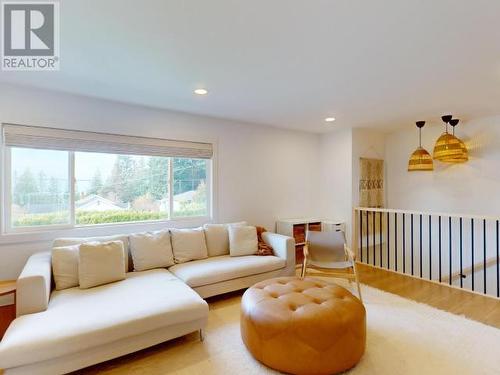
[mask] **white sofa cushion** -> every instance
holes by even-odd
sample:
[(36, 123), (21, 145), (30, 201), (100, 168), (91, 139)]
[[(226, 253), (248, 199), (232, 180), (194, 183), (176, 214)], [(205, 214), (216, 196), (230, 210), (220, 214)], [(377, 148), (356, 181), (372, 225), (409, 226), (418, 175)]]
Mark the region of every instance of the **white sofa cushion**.
[(175, 265), (169, 268), (169, 271), (182, 280), (188, 285), (193, 288), (256, 274), (263, 273), (283, 268), (286, 266), (286, 260), (275, 256), (257, 256), (253, 255), (249, 256), (233, 257), (226, 255), (225, 256), (213, 257)]
[(170, 266), (174, 264), (170, 235), (169, 230), (163, 230), (161, 231), (133, 234), (129, 236), (130, 250), (132, 256), (134, 269), (136, 271), (142, 271), (155, 268), (162, 268)]
[(183, 263), (192, 260), (202, 259), (208, 257), (204, 232), (202, 228), (194, 228), (190, 229), (170, 229), (172, 245), (175, 263)]
[(13, 321), (0, 344), (0, 368), (9, 368), (24, 365), (79, 352), (83, 350), (159, 329), (208, 317), (208, 305), (198, 294), (163, 268), (148, 271), (128, 273), (125, 280), (89, 289), (72, 288), (53, 292), (47, 310), (41, 313), (24, 315)]
[(229, 238), (230, 256), (237, 256), (252, 255), (257, 253), (258, 249), (258, 240), (256, 227), (252, 226), (229, 226), (228, 229), (229, 234)]
[(73, 245), (79, 245), (86, 242), (101, 242), (118, 241), (122, 241), (123, 243), (126, 255), (125, 260), (125, 272), (131, 271), (131, 264), (129, 264), (129, 242), (128, 235), (121, 235), (106, 236), (92, 237), (79, 237), (59, 238), (55, 239), (53, 243), (53, 247), (59, 247)]
[(68, 246), (56, 247), (52, 249), (52, 254), (51, 258), (52, 264), (52, 269), (56, 290), (61, 290), (77, 286), (79, 285), (79, 275), (78, 271), (79, 263), (79, 245), (70, 245)]
[(248, 224), (245, 222), (234, 222), (236, 223), (220, 224), (206, 224), (203, 226), (205, 234), (207, 249), (209, 257), (229, 254), (229, 241), (228, 226), (245, 226)]
[(79, 246), (79, 284), (80, 288), (89, 288), (125, 279), (125, 253), (122, 241), (111, 241), (109, 242), (94, 242), (84, 243)]

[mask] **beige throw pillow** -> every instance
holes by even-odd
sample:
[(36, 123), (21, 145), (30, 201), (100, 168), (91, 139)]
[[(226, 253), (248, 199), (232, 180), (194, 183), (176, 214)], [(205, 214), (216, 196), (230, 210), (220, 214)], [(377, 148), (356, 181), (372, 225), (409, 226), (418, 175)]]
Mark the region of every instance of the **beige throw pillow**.
[(170, 235), (168, 230), (161, 231), (133, 234), (129, 236), (130, 249), (133, 261), (134, 269), (136, 271), (141, 271), (156, 268), (161, 268), (168, 267), (174, 264), (174, 259), (171, 246)]
[(252, 226), (228, 226), (229, 238), (230, 256), (238, 256), (251, 255), (255, 254), (258, 250), (258, 240), (256, 227)]
[(175, 263), (183, 263), (187, 261), (208, 258), (207, 250), (203, 228), (196, 228), (192, 229), (170, 229), (171, 234), (172, 246)]
[(229, 243), (228, 226), (236, 226), (247, 225), (247, 222), (235, 222), (237, 223), (221, 224), (205, 224), (203, 227), (204, 229), (208, 254), (209, 257), (225, 255), (229, 254)]
[(111, 241), (109, 242), (94, 242), (84, 243), (80, 245), (79, 254), (79, 282), (80, 288), (84, 289), (125, 279), (125, 253), (122, 241)]
[(125, 261), (125, 273), (132, 269), (131, 263), (129, 266), (129, 244), (128, 235), (119, 234), (121, 235), (104, 236), (92, 237), (77, 237), (61, 238), (55, 239), (53, 243), (53, 247), (59, 247), (73, 245), (79, 245), (83, 243), (90, 242), (101, 242), (118, 241), (122, 241), (124, 246), (126, 256)]
[(79, 265), (79, 245), (69, 245), (71, 246), (56, 247), (52, 249), (52, 267), (55, 286), (56, 290), (61, 290), (78, 286), (79, 284), (79, 275), (78, 271)]
[(204, 229), (208, 254), (209, 257), (224, 255), (229, 253), (229, 240), (227, 228), (225, 224), (205, 224), (203, 227)]

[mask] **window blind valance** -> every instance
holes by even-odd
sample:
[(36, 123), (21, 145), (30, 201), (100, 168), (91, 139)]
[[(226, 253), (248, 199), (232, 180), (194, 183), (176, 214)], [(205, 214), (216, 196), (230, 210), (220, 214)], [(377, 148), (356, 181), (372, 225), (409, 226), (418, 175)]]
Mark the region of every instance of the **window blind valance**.
[(6, 146), (16, 147), (74, 151), (155, 156), (210, 159), (213, 155), (213, 145), (209, 143), (195, 142), (131, 136), (104, 133), (79, 131), (12, 124), (3, 124), (3, 141)]

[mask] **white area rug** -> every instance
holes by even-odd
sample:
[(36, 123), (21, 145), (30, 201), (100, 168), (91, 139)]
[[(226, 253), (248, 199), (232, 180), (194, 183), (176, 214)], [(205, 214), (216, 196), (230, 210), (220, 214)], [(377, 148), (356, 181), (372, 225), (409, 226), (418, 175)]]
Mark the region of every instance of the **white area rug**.
[[(448, 375), (487, 375), (500, 374), (500, 330), (399, 297), (364, 285), (362, 290), (367, 313), (367, 342), (366, 353), (358, 365), (346, 374), (415, 375), (431, 374)], [(227, 374), (273, 374), (277, 373), (256, 362), (247, 351), (240, 338), (239, 327), (239, 294), (211, 302), (209, 321), (204, 342), (200, 342), (195, 334), (108, 363), (86, 371), (86, 373), (181, 374), (198, 375)]]

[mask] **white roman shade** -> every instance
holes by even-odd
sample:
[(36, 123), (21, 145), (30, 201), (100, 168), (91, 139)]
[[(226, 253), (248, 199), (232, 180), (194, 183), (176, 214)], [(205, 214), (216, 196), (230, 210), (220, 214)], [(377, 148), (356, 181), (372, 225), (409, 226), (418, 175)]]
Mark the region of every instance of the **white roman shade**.
[(209, 143), (183, 141), (155, 138), (130, 136), (104, 133), (68, 130), (12, 124), (3, 124), (3, 141), (6, 146), (16, 147), (46, 149), (73, 151), (139, 155), (210, 159), (213, 155), (213, 145)]

